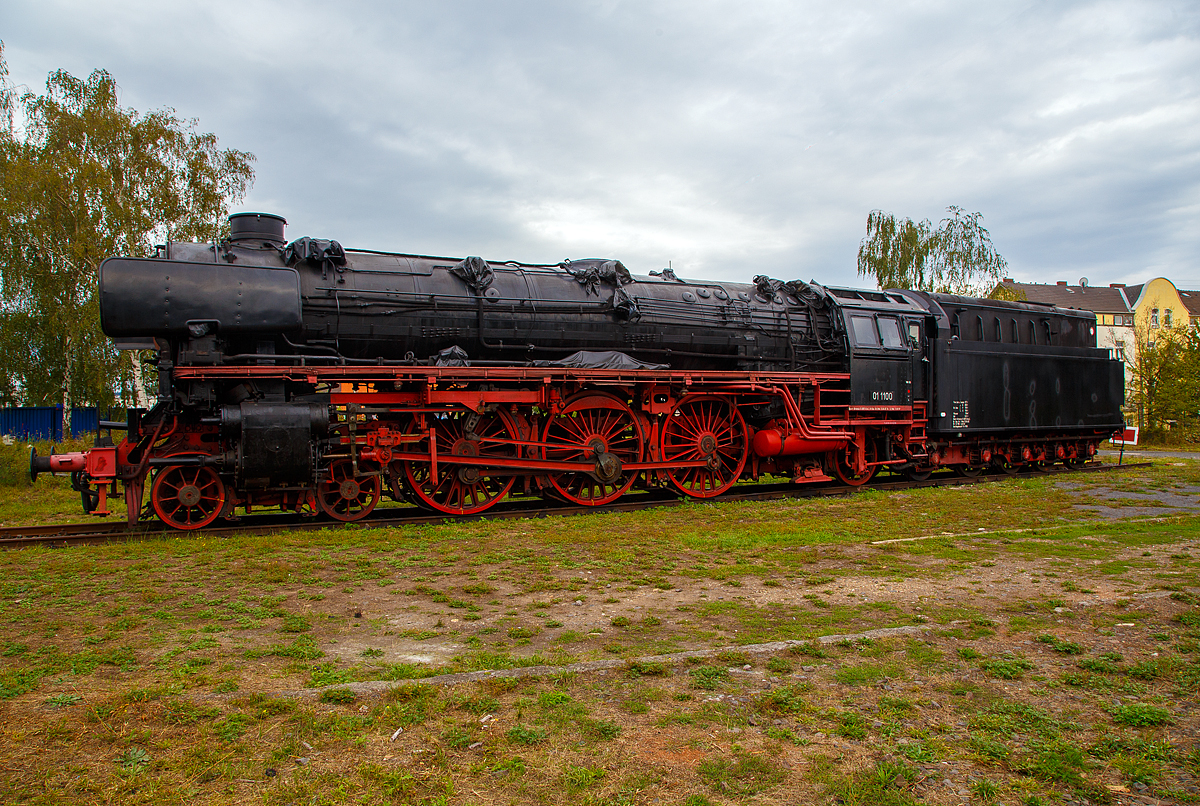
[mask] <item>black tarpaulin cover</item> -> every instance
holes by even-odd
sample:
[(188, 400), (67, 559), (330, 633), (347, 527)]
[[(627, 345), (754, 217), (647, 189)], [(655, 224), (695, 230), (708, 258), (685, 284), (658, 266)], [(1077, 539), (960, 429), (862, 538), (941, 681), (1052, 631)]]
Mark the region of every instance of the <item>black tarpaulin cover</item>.
[(579, 351), (558, 361), (536, 361), (533, 365), (543, 367), (558, 367), (588, 369), (668, 369), (670, 364), (660, 364), (644, 362), (618, 351)]

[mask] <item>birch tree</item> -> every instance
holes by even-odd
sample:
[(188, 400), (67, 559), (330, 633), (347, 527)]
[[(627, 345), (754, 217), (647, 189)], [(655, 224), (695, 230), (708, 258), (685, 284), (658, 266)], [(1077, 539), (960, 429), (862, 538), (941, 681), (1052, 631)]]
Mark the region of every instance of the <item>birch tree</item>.
[(1008, 265), (992, 244), (989, 231), (982, 226), (982, 213), (966, 213), (962, 207), (947, 207), (948, 216), (935, 228), (928, 219), (916, 222), (911, 219), (898, 220), (893, 214), (878, 210), (871, 211), (867, 219), (867, 236), (860, 244), (857, 257), (858, 275), (873, 278), (881, 289), (898, 288), (976, 296), (985, 295), (1002, 276)]
[(0, 42), (0, 367), (0, 401), (37, 405), (63, 404), (65, 434), (71, 405), (107, 405), (144, 400), (144, 391), (135, 380), (136, 353), (118, 353), (100, 331), (97, 282), (99, 262), (111, 255), (149, 256), (156, 243), (171, 240), (212, 239), (220, 236), (230, 203), (243, 198), (253, 180), (253, 154), (219, 147), (215, 134), (197, 132), (197, 121), (180, 119), (171, 108), (144, 113), (120, 106), (115, 79), (105, 70), (95, 70), (85, 81), (59, 69), (48, 76), (44, 94), (17, 90), (10, 82)]

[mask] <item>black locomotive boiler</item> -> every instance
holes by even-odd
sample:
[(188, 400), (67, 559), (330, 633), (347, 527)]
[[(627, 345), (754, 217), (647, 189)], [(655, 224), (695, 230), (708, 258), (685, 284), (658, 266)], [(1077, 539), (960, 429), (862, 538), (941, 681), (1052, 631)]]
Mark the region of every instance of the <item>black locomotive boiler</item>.
[(285, 220), (272, 214), (236, 214), (225, 242), (167, 244), (152, 258), (109, 257), (100, 268), (101, 326), (121, 349), (153, 350), (158, 402), (149, 411), (131, 410), (125, 440), (78, 453), (31, 458), (31, 472), (71, 472), (88, 510), (109, 515), (111, 499), (124, 496), (129, 521), (141, 518), (147, 484), (152, 512), (169, 526), (191, 530), (254, 508), (280, 508), (352, 521), (366, 516), (384, 495), (450, 514), (478, 514), (508, 496), (535, 495), (602, 507), (637, 486), (668, 486), (695, 498), (719, 495), (740, 480), (780, 474), (798, 482), (866, 483), (880, 468), (920, 478), (943, 466), (965, 474), (1087, 461), (1102, 441), (1122, 427), (1123, 366), (1096, 345), (1096, 318), (1088, 311), (904, 290), (864, 291), (758, 276), (749, 284), (684, 280), (667, 270), (634, 276), (617, 260), (591, 259), (539, 265), (344, 249), (337, 241), (284, 237)]

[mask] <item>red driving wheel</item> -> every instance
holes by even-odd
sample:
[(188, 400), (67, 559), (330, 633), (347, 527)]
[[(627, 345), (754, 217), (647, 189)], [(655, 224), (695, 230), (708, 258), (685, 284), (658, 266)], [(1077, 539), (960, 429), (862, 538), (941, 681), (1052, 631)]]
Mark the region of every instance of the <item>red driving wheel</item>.
[(674, 485), (685, 494), (698, 498), (709, 498), (723, 493), (736, 483), (745, 465), (748, 447), (748, 429), (738, 409), (725, 398), (711, 394), (685, 398), (663, 424), (661, 440), (663, 462), (692, 461), (707, 461), (706, 466), (668, 470), (668, 475)]
[(644, 453), (644, 437), (638, 420), (627, 404), (615, 395), (599, 392), (583, 392), (569, 399), (560, 413), (548, 420), (543, 437), (545, 458), (550, 461), (585, 462), (592, 466), (592, 470), (548, 474), (549, 482), (557, 495), (573, 503), (586, 506), (600, 506), (616, 500), (632, 486), (639, 472), (625, 470), (624, 465), (642, 461)]
[[(511, 471), (501, 474), (486, 468), (486, 455), (516, 459), (518, 447), (511, 443), (516, 439), (517, 430), (506, 414), (501, 412), (483, 415), (462, 411), (456, 411), (428, 419), (436, 440), (437, 456), (481, 456), (479, 464), (439, 463), (436, 479), (432, 477), (432, 466), (430, 461), (404, 462), (405, 481), (417, 504), (449, 514), (468, 515), (483, 512), (505, 497), (513, 486), (516, 477)], [(429, 454), (428, 440), (423, 440), (412, 448)]]

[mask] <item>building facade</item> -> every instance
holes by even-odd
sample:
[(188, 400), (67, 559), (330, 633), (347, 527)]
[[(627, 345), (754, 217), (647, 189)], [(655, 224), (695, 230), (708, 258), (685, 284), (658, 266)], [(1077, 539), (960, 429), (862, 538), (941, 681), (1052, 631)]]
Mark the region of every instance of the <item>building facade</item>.
[[(1200, 332), (1200, 291), (1178, 289), (1169, 279), (1160, 277), (1139, 285), (1113, 284), (1106, 288), (1092, 288), (1084, 282), (1074, 286), (1060, 280), (1054, 284), (1016, 283), (1006, 277), (995, 291), (1005, 290), (1004, 297), (1093, 311), (1097, 319), (1097, 346), (1108, 348), (1113, 357), (1124, 361), (1128, 411), (1136, 411), (1139, 425), (1143, 420), (1143, 404), (1146, 390), (1134, 389), (1134, 371), (1140, 351), (1152, 349), (1161, 342), (1182, 337), (1189, 332)], [(1164, 420), (1165, 427), (1169, 428), (1174, 420)]]

